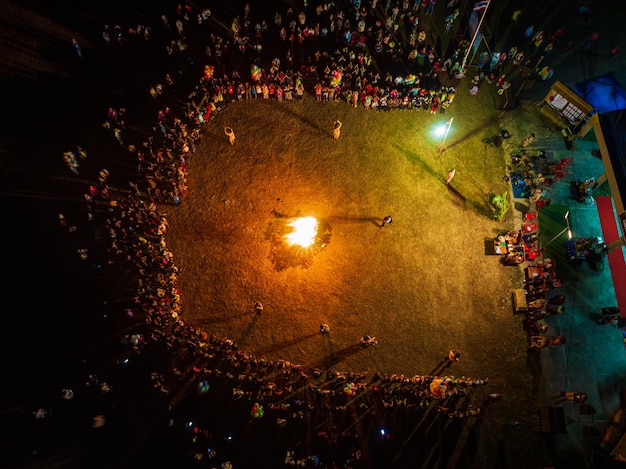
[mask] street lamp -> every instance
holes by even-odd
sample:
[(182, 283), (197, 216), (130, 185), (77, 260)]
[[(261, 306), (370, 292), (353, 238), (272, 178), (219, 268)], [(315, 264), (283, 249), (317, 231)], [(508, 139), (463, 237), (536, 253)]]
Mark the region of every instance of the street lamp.
[(451, 125), (453, 121), (453, 117), (452, 117), (444, 124), (445, 128), (445, 131), (444, 136), (441, 145), (439, 149), (438, 156), (440, 156), (446, 149), (446, 139), (450, 130)]
[(564, 216), (567, 226), (562, 230), (543, 246), (541, 250), (542, 252), (553, 242), (563, 234), (567, 231), (568, 235), (568, 240), (570, 240), (573, 236), (573, 235), (569, 221), (570, 211), (567, 211)]

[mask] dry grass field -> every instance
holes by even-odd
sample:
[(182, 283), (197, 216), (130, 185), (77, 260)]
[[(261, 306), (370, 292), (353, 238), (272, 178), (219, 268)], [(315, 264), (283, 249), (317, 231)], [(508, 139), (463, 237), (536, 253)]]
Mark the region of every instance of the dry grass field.
[[(257, 357), (288, 360), (306, 367), (374, 373), (427, 374), (433, 371), (450, 348), (460, 349), (463, 357), (446, 372), (458, 376), (489, 377), (488, 391), (504, 395), (484, 422), (487, 437), (482, 445), (483, 460), (495, 451), (496, 441), (490, 442), (508, 421), (517, 420), (532, 426), (534, 388), (520, 319), (512, 315), (510, 295), (522, 279), (519, 269), (501, 266), (498, 256), (486, 255), (485, 241), (515, 224), (512, 210), (507, 222), (495, 222), (489, 203), (494, 194), (506, 192), (504, 151), (481, 141), (498, 131), (498, 112), (493, 109), (488, 90), (475, 97), (460, 91), (449, 113), (436, 115), (423, 111), (373, 112), (339, 103), (319, 103), (309, 96), (302, 102), (251, 101), (233, 104), (204, 128), (202, 145), (189, 165), (189, 189), (180, 207), (166, 209), (170, 226), (168, 241), (183, 272), (181, 279), (183, 310), (187, 322), (217, 335), (230, 338)], [(314, 216), (324, 227), (327, 243), (306, 249), (291, 248), (280, 239), (291, 217)], [(437, 155), (443, 137), (433, 135), (434, 128), (455, 117), (447, 139), (447, 152)], [(353, 347), (364, 334), (376, 335), (381, 344), (365, 350)], [(224, 125), (234, 128), (237, 142), (232, 147), (223, 132)], [(332, 122), (342, 120), (341, 138), (332, 140)], [(443, 182), (451, 165), (457, 172), (449, 187)], [(384, 215), (391, 215), (394, 223), (381, 229), (380, 223)], [(264, 312), (258, 316), (252, 307), (255, 301), (263, 302)], [(330, 324), (329, 337), (319, 334), (320, 323)]]

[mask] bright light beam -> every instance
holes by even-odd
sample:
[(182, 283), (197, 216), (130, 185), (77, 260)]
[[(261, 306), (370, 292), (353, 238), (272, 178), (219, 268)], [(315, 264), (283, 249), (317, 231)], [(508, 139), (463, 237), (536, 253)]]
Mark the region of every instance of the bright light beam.
[(288, 225), (295, 229), (285, 237), (290, 244), (295, 244), (305, 248), (315, 243), (315, 241), (317, 234), (317, 220), (313, 217), (303, 217), (295, 220)]

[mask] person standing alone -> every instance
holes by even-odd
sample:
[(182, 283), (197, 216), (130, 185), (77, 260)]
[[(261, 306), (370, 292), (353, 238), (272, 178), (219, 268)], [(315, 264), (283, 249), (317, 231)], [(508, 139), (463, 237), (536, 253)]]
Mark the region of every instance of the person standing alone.
[(454, 177), (456, 171), (454, 166), (450, 168), (447, 174), (447, 177), (445, 182), (447, 186), (450, 183)]
[(460, 360), (461, 355), (459, 351), (455, 349), (451, 349), (448, 353), (448, 356), (444, 358), (443, 362), (447, 362), (447, 366), (451, 365), (451, 364)]
[(72, 47), (80, 59), (81, 57), (82, 59), (82, 49), (79, 43), (76, 38), (72, 37), (71, 40)]
[(383, 228), (385, 225), (393, 223), (392, 222), (392, 217), (390, 216), (385, 216), (383, 219), (382, 223), (380, 227), (381, 228)]
[(339, 120), (335, 120), (333, 123), (333, 139), (339, 139), (340, 135), (340, 130), (342, 126), (342, 124)]
[(235, 141), (235, 135), (233, 129), (229, 127), (224, 127), (224, 134), (228, 136), (229, 142), (232, 145), (234, 145)]

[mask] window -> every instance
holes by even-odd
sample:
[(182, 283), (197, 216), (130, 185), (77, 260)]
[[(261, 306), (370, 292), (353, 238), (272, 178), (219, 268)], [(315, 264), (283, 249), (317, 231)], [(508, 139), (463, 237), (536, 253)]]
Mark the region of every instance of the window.
[(575, 124), (579, 123), (583, 115), (582, 111), (574, 105), (569, 103), (560, 110), (560, 114), (564, 117), (568, 119), (571, 123)]

